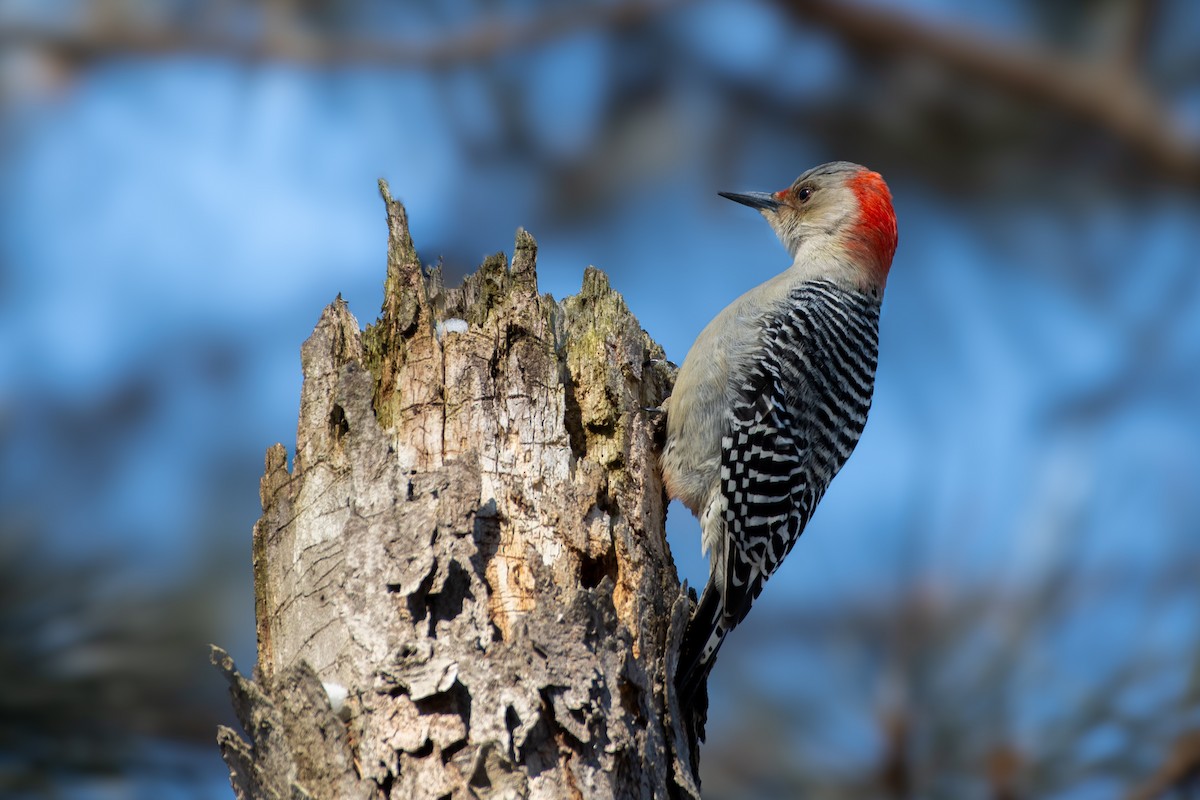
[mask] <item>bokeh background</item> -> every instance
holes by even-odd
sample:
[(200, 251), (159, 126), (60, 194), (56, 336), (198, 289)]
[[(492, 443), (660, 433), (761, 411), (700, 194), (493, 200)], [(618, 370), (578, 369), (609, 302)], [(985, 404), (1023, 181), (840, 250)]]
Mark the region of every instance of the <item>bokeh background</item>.
[[(339, 291), (364, 323), (382, 301), (386, 219), (374, 182), (382, 175), (407, 206), (422, 259), (461, 276), (525, 225), (539, 239), (541, 287), (559, 297), (576, 291), (587, 263), (605, 269), (648, 331), (680, 362), (697, 331), (731, 298), (786, 266), (786, 255), (754, 212), (718, 199), (717, 190), (782, 189), (804, 168), (831, 159), (857, 160), (885, 173), (896, 199), (902, 238), (886, 296), (876, 403), (861, 446), (834, 484), (799, 547), (725, 650), (711, 682), (714, 703), (702, 769), (707, 798), (1148, 798), (1200, 780), (1200, 197), (1200, 5), (1190, 0), (580, 0), (5, 0), (0, 3), (0, 795), (18, 797), (230, 797), (213, 730), (230, 716), (221, 678), (207, 665), (207, 642), (223, 643), (247, 670), (255, 660), (249, 544), (265, 447), (295, 441), (300, 343)], [(695, 521), (676, 504), (668, 523), (678, 568), (695, 585), (705, 577)]]

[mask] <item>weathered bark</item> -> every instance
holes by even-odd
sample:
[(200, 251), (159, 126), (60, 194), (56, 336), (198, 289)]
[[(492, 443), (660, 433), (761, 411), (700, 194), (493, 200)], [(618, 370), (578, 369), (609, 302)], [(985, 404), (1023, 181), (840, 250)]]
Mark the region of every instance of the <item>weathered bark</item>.
[[(402, 210), (381, 182), (390, 229), (383, 315), (364, 332), (340, 298), (327, 308), (301, 354), (304, 374), (296, 455), (290, 473), (282, 444), (268, 450), (261, 492), (264, 512), (254, 530), (253, 549), (259, 650), (255, 681), (240, 677), (222, 652), (215, 657), (229, 679), (248, 742), (226, 728), (218, 736), (237, 797), (456, 798), (698, 798), (692, 739), (666, 689), (690, 604), (680, 588), (664, 535), (664, 500), (653, 443), (653, 414), (671, 387), (672, 369), (600, 271), (586, 270), (581, 293), (558, 303), (536, 290), (534, 239), (520, 230), (511, 266), (496, 254), (457, 289), (445, 289), (438, 271), (423, 273)], [(349, 695), (338, 716), (320, 683), (343, 686)]]

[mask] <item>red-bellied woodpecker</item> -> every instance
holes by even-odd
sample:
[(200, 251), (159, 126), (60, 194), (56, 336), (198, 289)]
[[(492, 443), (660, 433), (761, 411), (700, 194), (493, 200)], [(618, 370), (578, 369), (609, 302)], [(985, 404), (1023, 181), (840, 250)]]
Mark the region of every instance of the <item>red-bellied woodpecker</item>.
[(794, 260), (789, 268), (735, 300), (704, 328), (685, 358), (667, 405), (666, 438), (661, 460), (668, 495), (681, 500), (700, 520), (703, 549), (710, 555), (710, 576), (684, 637), (676, 679), (681, 702), (688, 704), (707, 677), (726, 634), (745, 618), (753, 601), (801, 534), (828, 485), (854, 449), (865, 424), (873, 392), (880, 302), (898, 239), (890, 192), (880, 175), (854, 163), (836, 162), (809, 169), (786, 190), (721, 195), (761, 211)]

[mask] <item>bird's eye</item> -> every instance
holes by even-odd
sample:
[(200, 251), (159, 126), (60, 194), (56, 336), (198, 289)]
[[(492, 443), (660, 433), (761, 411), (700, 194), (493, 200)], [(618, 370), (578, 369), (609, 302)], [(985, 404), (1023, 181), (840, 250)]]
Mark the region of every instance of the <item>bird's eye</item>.
[(796, 191), (796, 197), (801, 203), (806, 202), (811, 197), (812, 193), (811, 187), (804, 186)]

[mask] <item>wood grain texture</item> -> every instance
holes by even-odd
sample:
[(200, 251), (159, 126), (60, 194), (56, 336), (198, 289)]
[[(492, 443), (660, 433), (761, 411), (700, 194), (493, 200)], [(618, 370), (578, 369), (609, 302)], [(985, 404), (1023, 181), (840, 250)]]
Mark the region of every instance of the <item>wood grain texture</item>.
[[(675, 372), (601, 272), (588, 267), (581, 292), (560, 302), (537, 292), (535, 241), (519, 230), (512, 261), (493, 255), (458, 288), (446, 289), (438, 271), (422, 271), (402, 207), (381, 183), (390, 228), (383, 314), (365, 332), (340, 298), (327, 308), (302, 350), (303, 384), (295, 459), (289, 471), (283, 445), (268, 450), (253, 548), (260, 660), (252, 683), (219, 656), (249, 741), (223, 730), (220, 740), (238, 797), (553, 798), (698, 798), (693, 737), (667, 693), (690, 604), (679, 584), (664, 536), (664, 497), (656, 462), (654, 413), (669, 391)], [(312, 699), (322, 681), (348, 690), (344, 722)]]

